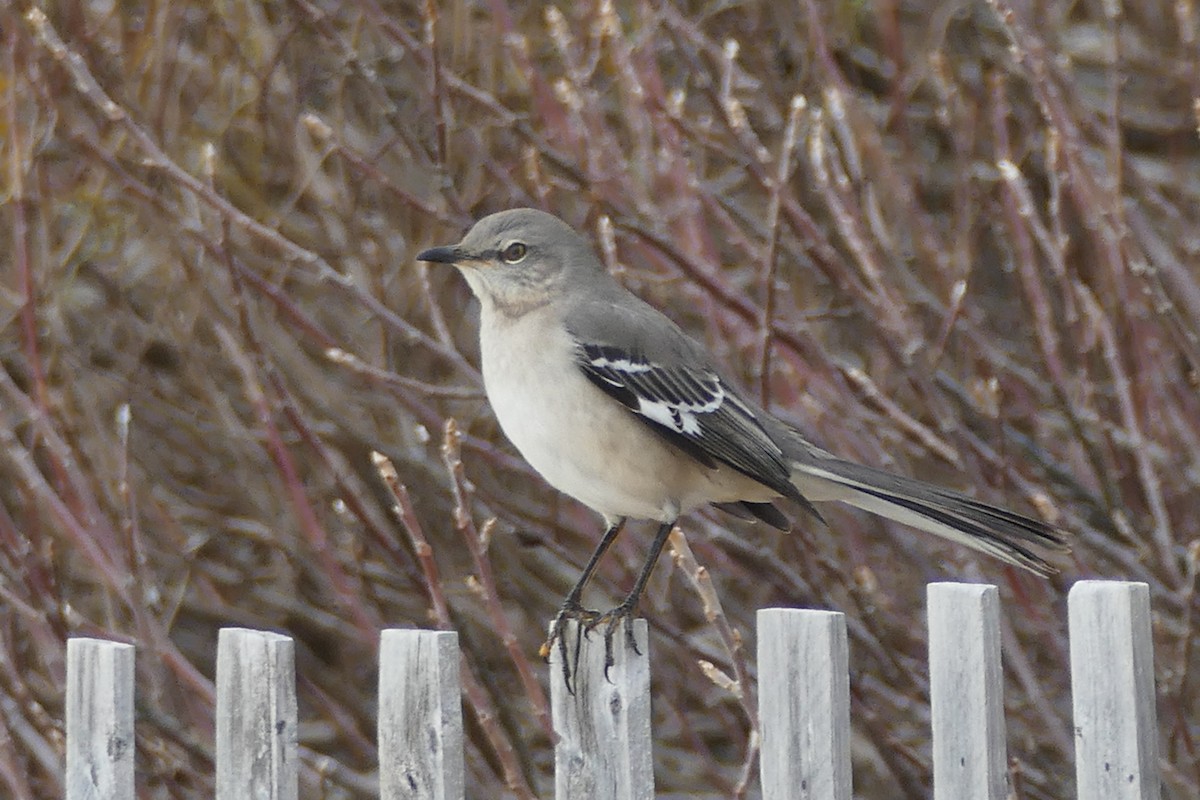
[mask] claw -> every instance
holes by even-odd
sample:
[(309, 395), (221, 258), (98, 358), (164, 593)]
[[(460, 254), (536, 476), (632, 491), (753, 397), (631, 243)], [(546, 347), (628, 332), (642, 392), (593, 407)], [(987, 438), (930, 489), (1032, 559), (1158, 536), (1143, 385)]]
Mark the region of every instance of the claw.
[(604, 626), (605, 661), (604, 670), (605, 679), (611, 683), (609, 671), (615, 662), (613, 646), (613, 639), (617, 628), (624, 622), (625, 645), (638, 655), (642, 654), (637, 645), (634, 633), (633, 619), (636, 603), (630, 603), (628, 599), (620, 605), (602, 614), (597, 615), (583, 627), (585, 636), (597, 627)]
[(572, 660), (568, 654), (567, 633), (569, 620), (577, 621), (573, 658), (574, 665), (578, 666), (582, 643), (582, 639), (591, 629), (593, 621), (603, 617), (600, 613), (583, 607), (580, 603), (567, 600), (560, 609), (552, 625), (549, 637), (542, 645), (539, 652), (543, 658), (548, 658), (553, 647), (557, 644), (559, 653), (564, 682), (569, 694), (575, 693), (571, 678), (572, 670)]

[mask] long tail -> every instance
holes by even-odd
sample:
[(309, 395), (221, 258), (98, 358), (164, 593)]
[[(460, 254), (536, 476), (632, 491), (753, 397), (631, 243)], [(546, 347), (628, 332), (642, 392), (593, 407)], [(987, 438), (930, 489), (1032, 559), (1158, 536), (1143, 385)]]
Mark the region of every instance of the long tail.
[(957, 492), (837, 458), (806, 443), (802, 457), (792, 459), (792, 480), (802, 494), (811, 501), (839, 501), (936, 535), (985, 553), (1043, 576), (1055, 574), (1059, 570), (1033, 551), (1033, 547), (1062, 552), (1069, 550), (1064, 532), (1050, 524), (979, 501)]

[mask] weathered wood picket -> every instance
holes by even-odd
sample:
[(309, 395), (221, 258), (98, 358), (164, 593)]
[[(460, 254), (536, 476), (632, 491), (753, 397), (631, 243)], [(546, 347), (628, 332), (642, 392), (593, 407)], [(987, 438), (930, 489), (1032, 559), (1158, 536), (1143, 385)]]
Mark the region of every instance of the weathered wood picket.
[[(1069, 593), (1069, 622), (1076, 750), (1076, 795), (1082, 800), (1158, 800), (1158, 748), (1148, 586), (1137, 583), (1081, 581)], [(768, 608), (757, 615), (762, 796), (767, 800), (847, 800), (851, 797), (849, 657), (845, 619), (839, 612)], [(930, 670), (935, 799), (1002, 800), (1008, 794), (998, 592), (988, 585), (941, 583), (928, 587)], [(457, 635), (453, 632), (388, 630), (381, 633), (378, 728), (380, 797), (461, 800), (465, 791)], [(551, 668), (553, 717), (560, 739), (556, 746), (555, 800), (645, 800), (653, 797), (649, 659), (617, 647), (617, 660), (605, 680), (601, 636), (584, 641), (575, 695), (565, 691), (556, 663)], [(297, 716), (292, 641), (276, 633), (229, 628), (220, 632), (217, 667), (217, 798), (293, 800), (298, 792)], [(69, 643), (66, 700), (67, 800), (131, 800), (134, 796), (134, 647), (96, 639), (72, 639)], [(649, 653), (645, 622), (638, 621), (634, 630), (642, 653)]]

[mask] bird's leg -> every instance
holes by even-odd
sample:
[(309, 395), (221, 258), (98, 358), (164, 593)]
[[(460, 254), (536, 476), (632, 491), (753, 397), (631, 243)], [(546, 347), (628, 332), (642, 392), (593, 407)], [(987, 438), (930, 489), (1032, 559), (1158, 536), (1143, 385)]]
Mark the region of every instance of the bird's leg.
[(608, 680), (608, 670), (614, 663), (612, 640), (617, 626), (624, 620), (626, 645), (640, 656), (634, 635), (633, 618), (642, 594), (671, 532), (676, 522), (672, 521), (660, 526), (652, 543), (649, 555), (637, 578), (633, 588), (620, 605), (611, 610), (596, 616), (587, 623), (586, 633), (601, 625), (605, 626), (605, 676)]
[(564, 682), (569, 692), (573, 694), (570, 677), (571, 671), (565, 633), (568, 620), (574, 619), (579, 623), (574, 650), (575, 661), (577, 665), (583, 634), (589, 622), (600, 616), (597, 612), (584, 608), (581, 601), (583, 591), (593, 575), (603, 555), (616, 539), (625, 524), (625, 518), (620, 518), (611, 523), (585, 566), (579, 579), (567, 595), (552, 625), (549, 637), (542, 646), (540, 651), (543, 658), (548, 657), (554, 644), (558, 643), (563, 670)]

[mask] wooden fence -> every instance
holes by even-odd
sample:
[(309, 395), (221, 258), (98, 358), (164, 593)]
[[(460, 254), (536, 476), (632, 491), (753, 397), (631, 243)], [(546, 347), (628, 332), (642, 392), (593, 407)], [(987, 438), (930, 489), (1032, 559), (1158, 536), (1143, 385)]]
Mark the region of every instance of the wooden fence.
[[(1156, 716), (1148, 586), (1140, 583), (1081, 581), (1069, 593), (1069, 623), (1076, 751), (1076, 796), (1082, 800), (1156, 800), (1159, 796)], [(848, 644), (844, 616), (838, 612), (767, 608), (757, 615), (762, 797), (766, 800), (849, 800), (851, 795)], [(1008, 796), (997, 590), (989, 585), (942, 583), (928, 586), (934, 797), (940, 800), (1002, 800)], [(458, 800), (465, 796), (458, 643), (454, 632), (384, 630), (380, 650), (378, 733), (380, 797)], [(556, 664), (550, 670), (556, 744), (555, 800), (643, 800), (653, 797), (649, 659), (617, 647), (617, 662), (604, 678), (602, 637), (592, 637), (583, 648), (574, 696), (565, 690)], [(218, 800), (292, 800), (298, 793), (297, 717), (292, 640), (274, 633), (227, 628), (220, 633), (217, 664), (216, 784)], [(131, 800), (134, 796), (134, 647), (126, 644), (78, 638), (68, 642), (66, 729), (68, 800)], [(634, 625), (641, 652), (648, 653), (645, 622)]]

